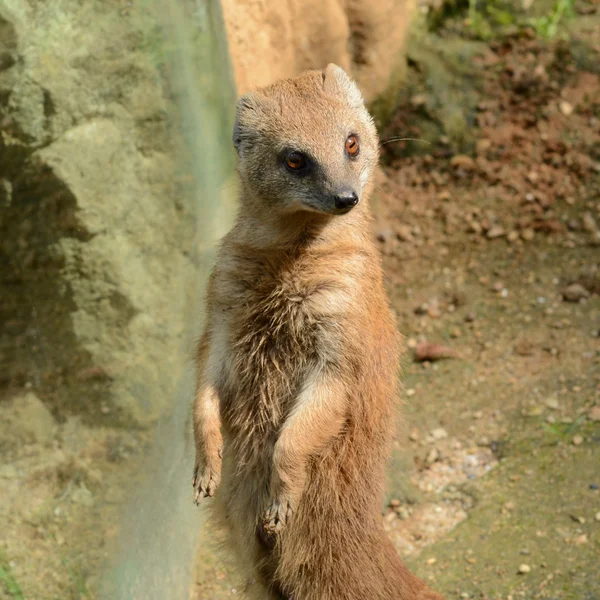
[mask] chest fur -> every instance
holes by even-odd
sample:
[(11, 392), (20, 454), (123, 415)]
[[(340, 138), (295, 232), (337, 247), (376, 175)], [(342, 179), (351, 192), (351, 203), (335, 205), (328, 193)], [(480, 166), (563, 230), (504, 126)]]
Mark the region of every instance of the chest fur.
[(255, 427), (276, 427), (289, 409), (302, 384), (308, 370), (318, 363), (338, 361), (343, 353), (343, 326), (345, 306), (350, 299), (350, 292), (328, 276), (312, 277), (297, 271), (273, 273), (255, 271), (249, 279), (238, 271), (219, 273), (217, 280), (218, 294), (213, 308), (212, 331), (216, 382), (223, 400), (222, 411), (226, 420), (235, 423), (252, 421)]

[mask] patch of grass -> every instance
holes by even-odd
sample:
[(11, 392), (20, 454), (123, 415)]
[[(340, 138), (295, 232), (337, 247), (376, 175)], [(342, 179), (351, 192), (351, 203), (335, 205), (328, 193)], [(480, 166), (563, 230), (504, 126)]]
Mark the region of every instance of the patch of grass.
[(9, 597), (15, 598), (18, 600), (24, 600), (24, 596), (19, 584), (11, 571), (10, 566), (4, 555), (0, 553), (0, 581)]
[(558, 34), (560, 25), (574, 16), (574, 0), (556, 0), (549, 14), (529, 20), (529, 22), (539, 36), (546, 39), (552, 39)]
[(546, 14), (534, 17), (528, 17), (525, 10), (519, 8), (507, 0), (446, 0), (440, 7), (430, 12), (427, 17), (429, 28), (435, 30), (440, 28), (450, 21), (463, 22), (466, 27), (465, 33), (477, 39), (485, 41), (501, 36), (509, 32), (528, 27), (533, 28), (537, 36), (547, 40), (555, 38), (559, 33), (562, 27), (574, 14), (574, 0), (556, 0)]

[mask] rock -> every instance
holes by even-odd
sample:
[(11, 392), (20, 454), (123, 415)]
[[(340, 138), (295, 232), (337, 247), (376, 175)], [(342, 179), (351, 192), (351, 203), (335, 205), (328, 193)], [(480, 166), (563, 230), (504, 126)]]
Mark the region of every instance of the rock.
[(572, 440), (573, 445), (578, 446), (582, 444), (583, 442), (583, 437), (580, 435), (575, 435)]
[(467, 171), (472, 171), (476, 168), (476, 164), (474, 160), (470, 157), (466, 155), (455, 155), (450, 161), (450, 165), (456, 169), (461, 169)]
[(579, 302), (583, 299), (589, 298), (590, 294), (586, 288), (579, 284), (574, 283), (570, 285), (564, 289), (562, 295), (564, 300), (568, 302)]
[(431, 465), (440, 460), (441, 456), (440, 451), (436, 448), (432, 448), (427, 455), (425, 460), (426, 464)]
[(478, 140), (476, 144), (476, 150), (478, 155), (485, 154), (486, 151), (490, 149), (492, 144), (491, 140), (484, 138), (479, 140)]
[(598, 406), (594, 406), (589, 410), (588, 415), (588, 419), (592, 421), (596, 422), (600, 421), (600, 405), (596, 405)]
[(546, 399), (545, 403), (547, 407), (553, 410), (558, 410), (560, 407), (558, 400), (556, 396), (550, 396), (550, 397)]
[(41, 400), (32, 392), (25, 393), (25, 395), (13, 398), (11, 405), (13, 412), (12, 417), (13, 421), (13, 428), (18, 430), (19, 436), (30, 442), (45, 444), (50, 443), (54, 437), (56, 425), (55, 421), (49, 410)]
[(410, 226), (401, 224), (397, 225), (395, 230), (398, 239), (402, 241), (412, 241), (413, 237), (412, 231)]
[(506, 233), (503, 227), (499, 225), (493, 225), (487, 232), (486, 237), (489, 239), (495, 239), (504, 236)]
[(529, 241), (533, 240), (535, 236), (535, 231), (531, 228), (525, 228), (521, 233), (521, 238), (525, 241)]
[(433, 361), (450, 358), (457, 358), (458, 354), (456, 350), (450, 348), (439, 344), (432, 343), (424, 340), (423, 342), (419, 343), (415, 351), (415, 360), (418, 362), (429, 361)]
[(529, 182), (533, 184), (537, 182), (539, 178), (539, 174), (535, 171), (530, 171), (527, 175), (526, 177)]
[(434, 440), (439, 440), (444, 439), (448, 437), (448, 433), (445, 429), (440, 427), (441, 428), (436, 428), (431, 431), (431, 436), (432, 436)]
[(82, 483), (72, 491), (70, 495), (71, 501), (76, 504), (79, 504), (86, 507), (90, 507), (94, 505), (94, 500), (92, 492), (86, 487), (84, 483)]
[(582, 218), (582, 226), (584, 230), (590, 233), (595, 233), (598, 229), (597, 223), (594, 218), (590, 212), (585, 212)]
[(599, 522), (600, 522), (600, 511), (595, 514), (595, 520)]
[(559, 109), (562, 114), (566, 116), (570, 116), (573, 112), (574, 109), (572, 105), (568, 102), (563, 100), (559, 102)]
[(521, 564), (518, 569), (518, 573), (521, 574), (526, 574), (530, 572), (531, 571), (531, 567), (529, 565), (525, 564)]

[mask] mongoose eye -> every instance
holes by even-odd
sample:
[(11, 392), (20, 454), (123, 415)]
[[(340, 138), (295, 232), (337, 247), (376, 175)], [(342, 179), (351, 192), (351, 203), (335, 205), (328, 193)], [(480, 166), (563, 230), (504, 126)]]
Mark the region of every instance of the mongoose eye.
[(302, 169), (306, 166), (306, 159), (304, 155), (299, 152), (292, 152), (286, 156), (285, 160), (285, 164), (288, 169), (292, 171), (298, 171)]
[(355, 157), (358, 155), (360, 147), (357, 137), (354, 135), (350, 135), (347, 139), (345, 143), (345, 149), (347, 154), (351, 157)]

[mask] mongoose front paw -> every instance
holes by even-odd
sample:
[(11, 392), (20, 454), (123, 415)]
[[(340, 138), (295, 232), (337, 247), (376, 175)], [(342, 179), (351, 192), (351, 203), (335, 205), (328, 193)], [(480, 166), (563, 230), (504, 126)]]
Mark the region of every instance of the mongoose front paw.
[(290, 500), (286, 498), (278, 498), (273, 500), (266, 512), (263, 519), (263, 527), (266, 533), (270, 536), (274, 536), (278, 534), (288, 522), (292, 516), (293, 512), (292, 504)]
[(202, 499), (206, 497), (212, 497), (220, 482), (220, 472), (207, 466), (202, 469), (202, 473), (200, 476), (200, 467), (196, 466), (194, 470), (193, 479), (192, 483), (194, 488), (194, 501), (196, 505), (199, 505)]

